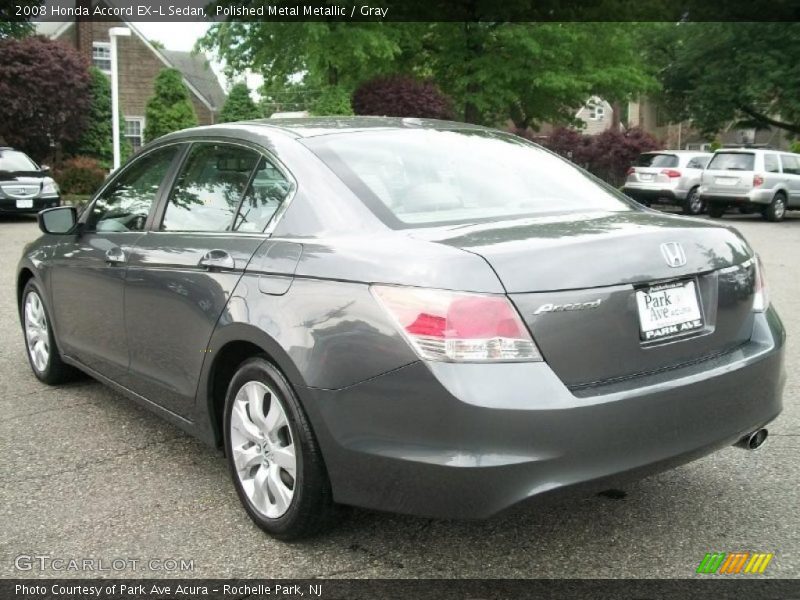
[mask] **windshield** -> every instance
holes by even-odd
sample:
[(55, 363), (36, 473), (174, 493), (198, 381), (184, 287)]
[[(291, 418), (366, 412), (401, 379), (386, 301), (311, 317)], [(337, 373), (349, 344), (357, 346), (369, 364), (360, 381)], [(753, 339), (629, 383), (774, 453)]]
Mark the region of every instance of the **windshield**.
[(39, 170), (38, 166), (26, 155), (22, 152), (11, 150), (2, 150), (0, 153), (0, 171), (9, 172), (30, 172)]
[(639, 156), (636, 161), (635, 166), (661, 168), (668, 168), (677, 167), (679, 163), (678, 155), (668, 154), (646, 153)]
[(750, 153), (734, 152), (718, 152), (712, 157), (707, 169), (715, 170), (753, 171), (754, 167), (754, 154)]
[(330, 135), (307, 139), (305, 143), (381, 218), (391, 226), (428, 225), (508, 218), (558, 212), (609, 211), (624, 211), (632, 209), (620, 196), (568, 162), (522, 139), (497, 132), (476, 131), (406, 130), (384, 130)]

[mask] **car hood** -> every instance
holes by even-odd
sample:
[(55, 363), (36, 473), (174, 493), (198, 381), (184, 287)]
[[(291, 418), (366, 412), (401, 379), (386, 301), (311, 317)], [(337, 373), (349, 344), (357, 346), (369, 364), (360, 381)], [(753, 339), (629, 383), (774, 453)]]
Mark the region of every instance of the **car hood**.
[[(624, 212), (566, 213), (490, 223), (416, 229), (408, 233), (413, 237), (454, 247), (482, 256), (494, 269), (508, 293), (577, 289), (654, 281), (702, 273), (742, 263), (753, 255), (743, 237), (734, 230), (701, 220), (662, 214), (654, 211), (633, 210)], [(687, 262), (679, 267), (668, 266), (660, 245), (677, 241), (683, 248)]]

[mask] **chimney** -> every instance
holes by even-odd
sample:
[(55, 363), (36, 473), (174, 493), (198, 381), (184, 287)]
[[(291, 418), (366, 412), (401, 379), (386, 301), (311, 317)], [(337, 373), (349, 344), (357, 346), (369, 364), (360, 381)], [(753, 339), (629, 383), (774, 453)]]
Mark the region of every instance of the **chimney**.
[(80, 8), (79, 14), (87, 12), (91, 16), (80, 16), (76, 17), (75, 29), (76, 31), (76, 48), (90, 63), (92, 59), (92, 46), (94, 39), (94, 29), (91, 17), (93, 0), (76, 0), (76, 8)]

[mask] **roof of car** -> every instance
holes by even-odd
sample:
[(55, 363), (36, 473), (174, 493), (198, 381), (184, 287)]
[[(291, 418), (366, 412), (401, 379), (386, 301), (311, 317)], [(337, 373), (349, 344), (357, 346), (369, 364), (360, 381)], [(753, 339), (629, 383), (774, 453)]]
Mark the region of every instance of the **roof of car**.
[(484, 127), (460, 122), (429, 119), (390, 117), (357, 116), (355, 117), (315, 117), (264, 119), (242, 122), (243, 125), (268, 127), (279, 129), (299, 137), (309, 137), (337, 133), (381, 129), (424, 129), (465, 130), (488, 130)]
[(697, 150), (654, 150), (652, 151), (645, 152), (642, 154), (658, 154), (693, 155), (702, 155), (707, 154), (711, 156), (712, 152)]

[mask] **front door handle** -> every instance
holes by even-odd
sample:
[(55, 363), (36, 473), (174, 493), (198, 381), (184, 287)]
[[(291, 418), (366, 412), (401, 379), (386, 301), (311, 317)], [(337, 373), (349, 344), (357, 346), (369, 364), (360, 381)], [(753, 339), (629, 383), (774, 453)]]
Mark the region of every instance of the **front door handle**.
[(199, 265), (210, 269), (214, 268), (219, 269), (235, 269), (235, 262), (232, 256), (227, 251), (218, 249), (209, 250), (199, 261)]
[(105, 258), (107, 263), (112, 265), (126, 263), (126, 257), (125, 253), (122, 248), (116, 246), (107, 250), (105, 254)]

